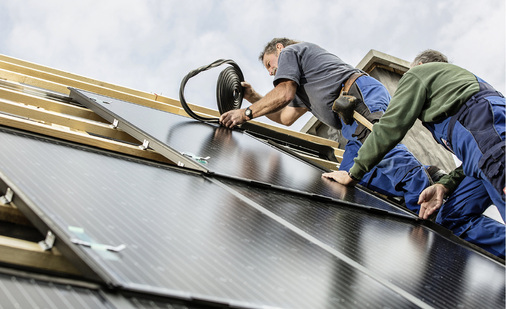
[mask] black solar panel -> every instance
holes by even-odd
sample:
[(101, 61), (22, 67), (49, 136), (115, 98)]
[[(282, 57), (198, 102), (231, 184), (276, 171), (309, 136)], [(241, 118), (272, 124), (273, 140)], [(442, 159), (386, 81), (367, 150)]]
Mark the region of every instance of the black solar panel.
[(109, 308), (116, 308), (101, 295), (98, 291), (83, 287), (77, 287), (69, 284), (57, 283), (30, 278), (29, 276), (25, 277), (14, 275), (0, 274), (0, 308), (66, 308), (70, 309)]
[(192, 157), (192, 162), (197, 170), (254, 182), (288, 190), (300, 191), (312, 195), (319, 195), (359, 205), (366, 205), (371, 208), (375, 208), (405, 216), (414, 216), (371, 194), (356, 188), (348, 188), (337, 183), (321, 177), (323, 171), (315, 166), (284, 152), (249, 135), (239, 131), (235, 131), (143, 106), (72, 88), (71, 96), (82, 104), (92, 109), (99, 115), (112, 122), (116, 120), (119, 127), (141, 141), (148, 140), (150, 146), (174, 162), (182, 161)]
[[(383, 216), (336, 202), (322, 202), (288, 191), (251, 187), (245, 182), (215, 178), (207, 173), (195, 173), (48, 140), (2, 130), (0, 134), (0, 144), (9, 146), (0, 152), (0, 176), (37, 216), (29, 219), (46, 223), (57, 236), (57, 245), (64, 246), (84, 257), (88, 265), (106, 282), (125, 292), (134, 292), (237, 307), (321, 308), (346, 307), (369, 308), (388, 307), (392, 308), (473, 307), (477, 304), (490, 308), (504, 306), (504, 266), (467, 248), (458, 245), (417, 224), (413, 219), (396, 216)], [(120, 247), (118, 252), (106, 249)]]

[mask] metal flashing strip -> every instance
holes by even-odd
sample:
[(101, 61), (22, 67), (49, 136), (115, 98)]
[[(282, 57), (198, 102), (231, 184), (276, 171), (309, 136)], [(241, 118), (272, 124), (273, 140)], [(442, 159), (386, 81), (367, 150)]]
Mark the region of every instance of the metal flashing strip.
[[(95, 272), (105, 277), (106, 283), (123, 292), (141, 295), (169, 297), (193, 302), (241, 308), (297, 308), (360, 307), (412, 307), (413, 303), (425, 307), (497, 307), (504, 305), (505, 267), (481, 255), (410, 223), (347, 208), (336, 208), (322, 201), (318, 202), (286, 192), (254, 188), (233, 179), (223, 184), (197, 173), (188, 173), (183, 170), (89, 151), (9, 132), (0, 131), (0, 142), (13, 145), (0, 153), (1, 179), (9, 179), (9, 186), (30, 205), (57, 236), (56, 244), (63, 242), (73, 251), (78, 252)], [(71, 243), (71, 238), (90, 239), (92, 243), (125, 244), (126, 248), (118, 252), (110, 252), (115, 258), (109, 259), (96, 250)]]
[[(140, 141), (149, 140), (149, 146), (176, 163), (182, 157), (198, 166), (208, 174), (221, 175), (243, 181), (259, 183), (274, 187), (303, 192), (309, 195), (320, 196), (343, 200), (345, 203), (366, 205), (371, 208), (401, 215), (415, 217), (412, 213), (361, 189), (343, 186), (333, 181), (321, 177), (323, 170), (291, 154), (254, 137), (248, 133), (201, 122), (181, 116), (132, 103), (96, 94), (86, 91), (71, 88), (71, 96), (109, 121), (119, 120), (119, 127)], [(209, 158), (205, 160), (198, 160), (194, 158)], [(192, 159), (184, 154), (191, 154)]]

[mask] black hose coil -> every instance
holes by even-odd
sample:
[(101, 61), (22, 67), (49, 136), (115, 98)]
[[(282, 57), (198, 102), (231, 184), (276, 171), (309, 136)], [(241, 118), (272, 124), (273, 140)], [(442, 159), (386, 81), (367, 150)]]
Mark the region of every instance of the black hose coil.
[(223, 70), (218, 77), (217, 86), (217, 101), (220, 114), (224, 113), (231, 110), (240, 108), (244, 94), (244, 87), (241, 86), (241, 83), (244, 79), (242, 72), (239, 67), (234, 61), (230, 60), (219, 59), (208, 65), (200, 67), (189, 72), (183, 79), (181, 83), (179, 95), (181, 104), (184, 110), (194, 119), (204, 122), (219, 123), (219, 118), (199, 116), (190, 109), (184, 97), (184, 88), (189, 79), (195, 76), (199, 73), (224, 64), (230, 64), (231, 66)]

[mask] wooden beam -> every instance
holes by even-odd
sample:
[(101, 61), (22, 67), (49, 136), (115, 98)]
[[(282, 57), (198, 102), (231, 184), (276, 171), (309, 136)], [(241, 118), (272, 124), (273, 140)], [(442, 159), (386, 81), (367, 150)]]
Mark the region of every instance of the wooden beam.
[(45, 251), (36, 243), (4, 236), (0, 236), (0, 262), (8, 264), (33, 268), (74, 275), (81, 275), (79, 271), (66, 259), (61, 254), (54, 246), (51, 250)]
[(90, 109), (78, 106), (60, 102), (53, 100), (13, 90), (2, 88), (0, 86), (0, 98), (10, 101), (38, 107), (38, 108), (42, 108), (48, 111), (52, 111), (58, 113), (65, 114), (96, 121), (106, 122), (104, 119), (92, 111)]
[(112, 127), (108, 124), (102, 122), (98, 122), (73, 116), (45, 110), (34, 106), (10, 102), (0, 99), (0, 110), (5, 113), (13, 114), (43, 122), (70, 128), (73, 130), (78, 130), (87, 132), (92, 134), (104, 136), (119, 140), (137, 144), (140, 142), (125, 132)]
[(0, 221), (3, 221), (18, 224), (20, 225), (31, 226), (31, 224), (29, 221), (17, 208), (10, 204), (6, 205), (2, 203), (0, 203)]
[(100, 137), (90, 135), (85, 132), (74, 130), (64, 127), (38, 122), (0, 113), (0, 124), (9, 127), (15, 128), (53, 137), (86, 145), (116, 152), (141, 158), (157, 161), (163, 163), (175, 164), (175, 163), (161, 155), (149, 149), (143, 151), (140, 147)]

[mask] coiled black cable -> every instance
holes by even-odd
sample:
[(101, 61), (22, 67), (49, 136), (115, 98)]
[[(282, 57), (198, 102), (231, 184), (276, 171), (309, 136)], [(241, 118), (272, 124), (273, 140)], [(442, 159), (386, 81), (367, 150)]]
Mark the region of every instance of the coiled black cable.
[(189, 72), (183, 79), (180, 86), (179, 96), (182, 107), (192, 118), (204, 122), (219, 123), (219, 118), (211, 117), (206, 117), (200, 116), (193, 112), (188, 105), (184, 97), (184, 89), (189, 79), (202, 72), (221, 65), (224, 64), (230, 64), (231, 66), (223, 70), (218, 77), (217, 86), (217, 101), (220, 114), (222, 114), (233, 109), (239, 109), (241, 106), (244, 93), (244, 87), (241, 86), (241, 83), (244, 79), (242, 72), (239, 67), (234, 61), (230, 60), (219, 59), (208, 65), (200, 67)]

